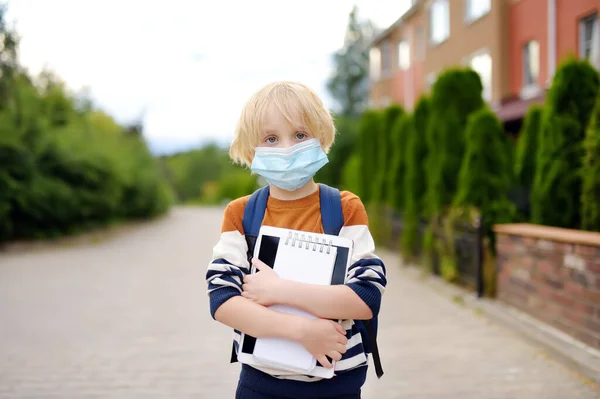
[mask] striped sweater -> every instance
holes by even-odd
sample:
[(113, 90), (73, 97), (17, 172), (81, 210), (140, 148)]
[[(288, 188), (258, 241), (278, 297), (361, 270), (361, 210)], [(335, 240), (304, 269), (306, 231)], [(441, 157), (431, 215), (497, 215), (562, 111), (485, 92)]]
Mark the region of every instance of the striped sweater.
[[(368, 221), (365, 209), (359, 197), (347, 191), (341, 191), (341, 197), (344, 225), (338, 235), (354, 240), (354, 252), (345, 282), (370, 308), (375, 316), (379, 313), (381, 300), (386, 284), (386, 275), (384, 263), (374, 254), (374, 242), (368, 228)], [(246, 256), (247, 248), (242, 223), (244, 208), (250, 196), (246, 196), (233, 201), (225, 209), (220, 240), (213, 249), (213, 258), (208, 267), (206, 277), (210, 302), (210, 312), (213, 317), (219, 306), (231, 297), (241, 294), (243, 276), (251, 271)], [(303, 198), (295, 200), (280, 200), (269, 196), (262, 225), (267, 225), (316, 233), (323, 233), (320, 210), (319, 190)], [(346, 328), (348, 338), (347, 351), (335, 365), (335, 372), (337, 376), (367, 365), (367, 357), (364, 349), (361, 335), (353, 320), (343, 320), (342, 325)], [(285, 374), (266, 368), (257, 369), (278, 379), (317, 382), (320, 378), (294, 374)], [(234, 345), (237, 351), (239, 347), (240, 332), (234, 330)]]

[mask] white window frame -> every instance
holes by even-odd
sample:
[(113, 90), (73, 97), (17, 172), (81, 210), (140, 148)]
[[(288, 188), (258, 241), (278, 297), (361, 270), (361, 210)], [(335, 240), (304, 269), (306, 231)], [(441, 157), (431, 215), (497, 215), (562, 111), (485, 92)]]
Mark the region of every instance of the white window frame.
[(398, 66), (400, 70), (405, 71), (411, 67), (412, 63), (412, 58), (410, 44), (409, 40), (405, 37), (398, 41), (397, 50), (397, 56)]
[[(428, 31), (429, 43), (431, 46), (435, 46), (439, 45), (447, 40), (450, 36), (450, 7), (449, 0), (431, 0), (428, 7)], [(442, 20), (434, 22), (435, 12), (441, 13), (445, 11), (445, 15), (443, 17), (445, 20), (445, 30), (437, 38), (434, 34), (434, 28), (439, 26), (439, 22)]]
[(381, 45), (381, 77), (384, 78), (390, 77), (394, 69), (393, 64), (394, 64), (392, 54), (392, 47), (391, 43), (389, 39), (386, 39)]
[[(492, 0), (464, 0), (464, 9), (465, 13), (464, 17), (467, 24), (472, 23), (490, 13)], [(474, 9), (473, 5), (476, 1), (478, 5), (479, 4), (485, 4), (480, 9)]]
[[(539, 78), (541, 62), (540, 49), (539, 41), (533, 39), (525, 43), (525, 44), (522, 48), (522, 79), (521, 98), (531, 98), (538, 94), (540, 90), (539, 83)], [(531, 50), (537, 51), (537, 71), (530, 71), (533, 66), (529, 64), (531, 54), (530, 53)], [(528, 72), (529, 71), (533, 78), (532, 82), (527, 82)]]
[[(482, 96), (485, 101), (489, 103), (492, 101), (493, 89), (493, 61), (490, 49), (485, 48), (477, 51), (473, 53), (469, 56), (467, 61), (467, 65), (477, 73), (479, 74), (483, 87)], [(482, 76), (482, 72), (477, 70), (473, 65), (473, 62), (477, 57), (488, 56), (490, 65), (489, 76), (489, 81), (486, 81), (485, 76)]]
[(369, 63), (370, 79), (374, 81), (378, 81), (381, 77), (381, 50), (377, 47), (372, 47), (369, 52)]
[[(599, 27), (600, 22), (598, 18), (598, 12), (593, 13), (581, 18), (579, 21), (579, 32), (578, 43), (579, 57), (583, 59), (588, 58), (591, 64), (600, 69), (600, 57), (599, 53), (600, 39)], [(586, 32), (585, 26), (589, 21), (594, 21), (594, 25), (591, 34), (593, 36), (586, 40), (584, 37)], [(591, 42), (589, 46), (590, 50), (589, 58), (585, 55), (587, 41)]]

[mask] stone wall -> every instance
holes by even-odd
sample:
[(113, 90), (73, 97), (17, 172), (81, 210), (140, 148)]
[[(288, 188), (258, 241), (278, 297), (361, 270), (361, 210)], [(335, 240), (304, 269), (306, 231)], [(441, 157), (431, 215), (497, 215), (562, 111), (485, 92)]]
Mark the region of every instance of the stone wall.
[(497, 295), (499, 300), (511, 305), (557, 328), (596, 349), (600, 349), (600, 233), (596, 233), (526, 224), (507, 224), (494, 226), (497, 238)]

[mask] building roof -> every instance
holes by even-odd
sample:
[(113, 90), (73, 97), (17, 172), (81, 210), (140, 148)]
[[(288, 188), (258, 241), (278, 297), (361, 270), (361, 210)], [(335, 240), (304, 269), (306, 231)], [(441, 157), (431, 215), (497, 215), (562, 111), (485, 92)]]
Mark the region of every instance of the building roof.
[(394, 23), (384, 30), (374, 36), (370, 43), (370, 47), (376, 46), (378, 44), (404, 23), (408, 19), (415, 14), (416, 11), (419, 10), (423, 3), (423, 0), (413, 0), (411, 7), (397, 19)]

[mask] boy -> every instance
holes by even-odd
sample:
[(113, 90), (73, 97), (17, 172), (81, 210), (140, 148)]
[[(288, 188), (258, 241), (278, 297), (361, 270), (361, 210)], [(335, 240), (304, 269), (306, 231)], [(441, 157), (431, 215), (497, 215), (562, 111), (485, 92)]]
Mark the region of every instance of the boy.
[[(354, 250), (345, 285), (320, 286), (281, 280), (274, 271), (255, 258), (252, 262), (259, 272), (251, 274), (247, 255), (248, 245), (245, 241), (242, 220), (249, 196), (233, 200), (225, 209), (221, 238), (213, 250), (213, 258), (206, 275), (212, 318), (236, 330), (234, 341), (238, 349), (239, 330), (254, 337), (282, 337), (299, 341), (312, 353), (323, 367), (332, 367), (326, 356), (335, 360), (335, 377), (328, 379), (299, 375), (278, 375), (276, 371), (243, 365), (236, 393), (237, 399), (269, 398), (359, 398), (367, 370), (367, 357), (361, 335), (353, 320), (368, 320), (377, 316), (386, 282), (385, 267), (374, 253), (374, 243), (368, 228), (367, 215), (360, 198), (344, 190), (341, 195), (344, 224), (339, 234), (354, 240)], [(319, 187), (312, 178), (327, 161), (326, 154), (334, 141), (335, 129), (331, 116), (315, 93), (304, 85), (292, 82), (276, 82), (266, 86), (253, 95), (242, 111), (230, 150), (230, 156), (236, 162), (250, 167), (253, 172), (262, 176), (268, 181), (271, 190), (262, 224), (323, 234), (320, 210)], [(312, 320), (271, 310), (267, 307), (274, 304), (286, 304), (300, 308), (318, 317)], [(340, 325), (330, 319), (344, 320)]]

